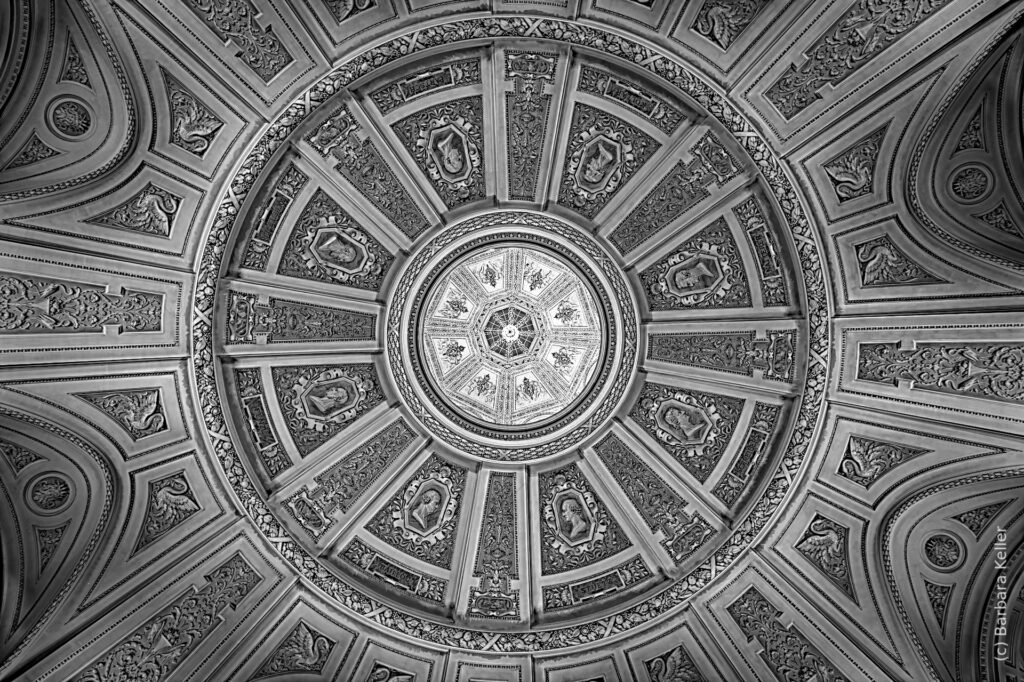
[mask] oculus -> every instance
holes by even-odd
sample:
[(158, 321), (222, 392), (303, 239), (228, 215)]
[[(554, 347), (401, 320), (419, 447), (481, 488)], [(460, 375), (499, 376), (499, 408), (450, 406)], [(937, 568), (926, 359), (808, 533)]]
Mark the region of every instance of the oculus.
[(566, 452), (603, 425), (616, 408), (630, 381), (637, 358), (637, 303), (619, 268), (600, 244), (578, 227), (551, 216), (528, 211), (505, 210), (482, 213), (450, 226), (414, 252), (394, 290), (387, 318), (387, 359), (401, 397), (430, 431), (465, 454), (493, 460), (523, 461)]
[(481, 245), (442, 267), (425, 297), (424, 311), (418, 326), (419, 343), (431, 392), (446, 404), (452, 412), (488, 428), (503, 429), (548, 422), (571, 409), (591, 387), (604, 349), (604, 316), (592, 287), (585, 282), (579, 268), (555, 251), (516, 241)]

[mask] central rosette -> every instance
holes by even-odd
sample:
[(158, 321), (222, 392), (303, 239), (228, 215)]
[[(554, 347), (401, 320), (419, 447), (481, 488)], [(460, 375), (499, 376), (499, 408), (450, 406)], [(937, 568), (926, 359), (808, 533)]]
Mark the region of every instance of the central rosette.
[(487, 344), (492, 351), (506, 358), (511, 358), (529, 352), (536, 336), (536, 330), (538, 326), (534, 324), (530, 313), (513, 307), (499, 309), (486, 320), (484, 327), (484, 335)]
[(599, 363), (604, 325), (595, 294), (574, 265), (553, 251), (520, 243), (488, 245), (468, 252), (442, 270), (428, 293), (423, 311), (422, 340), (427, 372), (438, 393), (462, 415), (480, 423), (501, 428), (530, 425), (554, 418), (573, 406), (589, 388)]

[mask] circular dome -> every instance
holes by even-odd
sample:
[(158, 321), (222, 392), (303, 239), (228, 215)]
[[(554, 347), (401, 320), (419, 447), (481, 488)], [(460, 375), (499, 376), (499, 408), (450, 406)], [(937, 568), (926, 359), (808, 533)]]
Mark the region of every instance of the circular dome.
[(553, 249), (549, 250), (507, 237), (497, 237), (492, 245), (478, 245), (428, 279), (422, 306), (418, 306), (415, 326), (416, 352), (425, 368), (430, 389), (455, 413), (486, 428), (530, 430), (551, 422), (573, 408), (579, 399), (589, 392), (599, 365), (606, 357), (606, 311), (571, 261)]
[[(281, 541), (304, 577), (357, 613), (401, 613), (377, 623), (438, 644), (525, 652), (572, 645), (581, 629), (599, 639), (639, 626), (687, 601), (751, 544), (785, 496), (800, 458), (783, 459), (789, 438), (806, 438), (821, 401), (793, 401), (804, 385), (806, 347), (822, 345), (823, 324), (809, 325), (798, 272), (821, 278), (797, 258), (792, 231), (806, 231), (788, 181), (751, 130), (733, 130), (741, 121), (714, 117), (719, 105), (706, 87), (620, 62), (586, 44), (596, 35), (545, 41), (495, 34), (486, 45), (443, 32), (429, 61), (371, 51), (314, 87), (303, 101), (319, 103), (311, 112), (296, 107), (268, 133), (276, 142), (245, 175), (255, 179), (242, 208), (242, 227), (226, 247), (230, 259), (215, 320), (224, 343), (210, 352), (223, 369), (220, 402), (233, 425), (232, 451), (262, 529)], [(600, 624), (615, 613), (616, 628)]]
[(595, 431), (614, 409), (628, 383), (628, 371), (635, 361), (637, 332), (635, 304), (622, 273), (597, 241), (566, 221), (536, 211), (489, 211), (458, 223), (425, 244), (410, 261), (390, 301), (387, 336), (389, 365), (405, 403), (420, 411), (421, 422), (436, 435), (464, 453), (491, 460), (522, 461), (564, 452)]
[(0, 406), (1, 679), (279, 679), (552, 682), (688, 679), (999, 679), (1019, 676), (1024, 639), (1005, 637), (1024, 605), (1024, 418), (1024, 282), (1024, 2), (820, 3), (516, 0), (250, 0), (50, 3), (0, 2), (0, 89), (3, 377)]

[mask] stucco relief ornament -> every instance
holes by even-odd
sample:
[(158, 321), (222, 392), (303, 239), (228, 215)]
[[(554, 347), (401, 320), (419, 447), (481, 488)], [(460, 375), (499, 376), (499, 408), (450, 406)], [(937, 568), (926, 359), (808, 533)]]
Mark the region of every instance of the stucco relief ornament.
[(332, 215), (320, 219), (315, 229), (309, 230), (301, 238), (302, 256), (309, 268), (315, 269), (319, 266), (327, 270), (334, 279), (344, 284), (357, 279), (380, 279), (388, 263), (380, 258), (364, 233), (359, 230), (338, 221), (336, 217)]
[(601, 517), (601, 513), (592, 491), (578, 488), (564, 474), (559, 474), (554, 479), (548, 495), (548, 501), (544, 508), (544, 517), (545, 523), (551, 531), (551, 546), (563, 555), (580, 556), (602, 545), (607, 531), (607, 525)]
[(328, 422), (341, 423), (349, 421), (358, 414), (358, 408), (375, 385), (366, 377), (350, 372), (343, 368), (335, 368), (324, 371), (311, 380), (301, 376), (289, 389), (292, 395), (290, 402), (298, 418), (305, 421), (307, 428), (322, 432)]
[(658, 438), (668, 446), (688, 448), (695, 451), (710, 446), (716, 441), (719, 434), (718, 426), (721, 416), (715, 405), (709, 402), (701, 402), (694, 396), (681, 392), (674, 392), (668, 399), (662, 400), (647, 398), (640, 403), (640, 410), (655, 426), (655, 432)]
[(730, 259), (720, 252), (720, 245), (702, 242), (696, 250), (684, 250), (672, 255), (659, 269), (658, 276), (650, 286), (650, 292), (657, 297), (664, 297), (677, 306), (694, 306), (706, 303), (714, 304), (725, 299), (735, 282), (735, 273)]
[(622, 182), (624, 168), (634, 161), (633, 147), (622, 133), (606, 127), (593, 126), (580, 133), (579, 138), (581, 142), (569, 160), (568, 174), (574, 189), (573, 204), (580, 209), (589, 202), (614, 192)]
[[(791, 475), (802, 462), (809, 427), (800, 427), (793, 438), (792, 457), (785, 460), (751, 519), (738, 525), (728, 549), (702, 565), (687, 580), (674, 584), (651, 599), (625, 609), (618, 617), (542, 631), (489, 632), (424, 619), (377, 601), (316, 563), (317, 555), (295, 544), (294, 563), (297, 569), (354, 614), (363, 614), (373, 627), (387, 628), (408, 639), (494, 653), (547, 651), (617, 637), (670, 611), (714, 579), (722, 568), (731, 564), (785, 499), (793, 479)], [(639, 68), (647, 69), (670, 84), (675, 83), (710, 108), (712, 114), (742, 136), (744, 144), (765, 176), (792, 233), (805, 243), (801, 248), (801, 262), (812, 310), (823, 310), (826, 302), (822, 293), (820, 261), (806, 219), (787, 176), (755, 128), (751, 128), (742, 114), (733, 112), (721, 95), (670, 59), (658, 58), (660, 53), (589, 26), (555, 20), (516, 17), (499, 19), (475, 18), (432, 27), (377, 50), (371, 50), (340, 68), (338, 77), (319, 86), (315, 93), (345, 86), (358, 74), (365, 74), (406, 54), (489, 35), (526, 35), (529, 30), (556, 39), (634, 57)], [(198, 350), (195, 364), (201, 401), (211, 434), (225, 432), (212, 368), (211, 335), (215, 270), (209, 269), (196, 288), (192, 334)], [(300, 99), (282, 120), (271, 125), (267, 144), (255, 148), (237, 179), (239, 188), (250, 191), (257, 173), (270, 162), (279, 141), (302, 123), (307, 111)], [(269, 537), (280, 537), (280, 528), (251, 483), (240, 476), (231, 482), (259, 529)], [(237, 200), (225, 193), (203, 258), (219, 265), (237, 210)], [(817, 316), (810, 316), (812, 361), (808, 386), (821, 385), (826, 370), (828, 329)], [(800, 406), (799, 424), (814, 424), (821, 405), (820, 392), (810, 391)], [(227, 472), (239, 466), (242, 456), (228, 440), (216, 439), (222, 465)], [(628, 335), (621, 349), (628, 354), (635, 347)], [(521, 458), (527, 459), (543, 453), (537, 448)], [(408, 387), (400, 383), (399, 387), (404, 396)]]
[(420, 131), (416, 144), (424, 153), (426, 160), (426, 169), (432, 180), (445, 182), (460, 199), (468, 199), (476, 187), (474, 172), (481, 167), (482, 159), (479, 149), (473, 140), (474, 125), (463, 116), (443, 114), (430, 121), (426, 128)]
[(413, 479), (407, 486), (404, 492), (401, 505), (392, 510), (392, 524), (400, 533), (403, 538), (417, 545), (435, 545), (446, 537), (446, 530), (454, 518), (457, 506), (457, 486), (452, 469), (447, 466), (441, 466)]

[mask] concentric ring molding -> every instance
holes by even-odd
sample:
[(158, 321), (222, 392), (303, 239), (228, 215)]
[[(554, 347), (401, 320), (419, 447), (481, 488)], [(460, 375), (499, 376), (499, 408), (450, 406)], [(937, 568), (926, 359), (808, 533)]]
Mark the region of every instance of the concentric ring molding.
[[(564, 221), (531, 211), (503, 210), (466, 219), (447, 229), (423, 246), (411, 260), (396, 287), (389, 305), (387, 328), (387, 357), (400, 392), (410, 408), (430, 430), (464, 452), (486, 459), (505, 461), (525, 461), (565, 452), (593, 433), (616, 407), (629, 384), (636, 361), (638, 333), (635, 302), (630, 288), (616, 265), (593, 238)], [(615, 346), (621, 348), (621, 355), (602, 364), (597, 389), (570, 414), (553, 425), (525, 434), (533, 438), (555, 433), (556, 437), (516, 447), (502, 447), (500, 440), (485, 437), (486, 431), (478, 430), (475, 437), (467, 437), (428, 412), (409, 377), (402, 352), (410, 342), (403, 347), (401, 331), (408, 322), (408, 299), (430, 263), (430, 256), (461, 238), (481, 232), (518, 225), (538, 230), (534, 238), (558, 248), (552, 238), (560, 238), (585, 255), (597, 270), (613, 301), (618, 325), (609, 322), (609, 355), (615, 356)], [(420, 373), (418, 356), (414, 354), (411, 370)], [(572, 423), (572, 430), (559, 434), (559, 428)], [(596, 408), (589, 412), (585, 409), (596, 403)], [(585, 413), (586, 423), (579, 423)], [(414, 297), (413, 308), (419, 300)]]
[[(819, 423), (826, 381), (829, 342), (827, 290), (816, 240), (798, 195), (783, 166), (751, 123), (709, 84), (668, 55), (608, 31), (568, 20), (515, 17), (478, 18), (441, 24), (394, 38), (366, 51), (329, 73), (289, 106), (253, 145), (226, 189), (200, 257), (193, 312), (193, 364), (197, 395), (212, 447), (240, 503), (260, 531), (304, 577), (355, 614), (362, 615), (377, 625), (425, 642), (460, 649), (526, 653), (595, 644), (649, 625), (676, 608), (727, 570), (761, 532), (791, 491)], [(225, 248), (242, 207), (260, 174), (269, 167), (276, 151), (307, 116), (344, 87), (385, 64), (441, 46), (449, 47), (502, 37), (550, 40), (598, 50), (613, 57), (623, 58), (697, 101), (740, 142), (770, 187), (795, 242), (804, 284), (810, 353), (798, 413), (784, 453), (759, 499), (723, 546), (714, 555), (660, 593), (610, 618), (544, 631), (488, 633), (425, 620), (392, 609), (329, 573), (278, 523), (253, 484), (233, 445), (220, 402), (218, 370), (213, 355), (213, 319), (217, 283), (224, 265)]]

